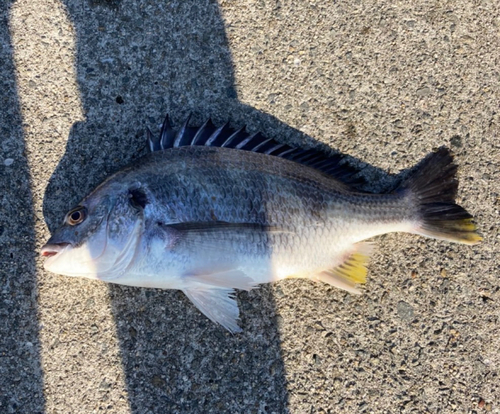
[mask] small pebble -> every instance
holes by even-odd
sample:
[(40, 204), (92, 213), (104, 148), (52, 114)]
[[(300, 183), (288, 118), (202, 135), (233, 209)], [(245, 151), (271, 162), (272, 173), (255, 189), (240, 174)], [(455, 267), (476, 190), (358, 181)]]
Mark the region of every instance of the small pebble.
[(416, 91), (416, 95), (419, 96), (426, 96), (430, 94), (431, 94), (431, 89), (428, 87), (425, 87), (421, 88)]
[(413, 320), (414, 316), (414, 310), (412, 306), (406, 302), (404, 301), (399, 301), (396, 307), (398, 315), (400, 316), (400, 318), (404, 320), (409, 322)]
[(13, 164), (14, 160), (12, 158), (8, 158), (4, 160), (4, 164), (5, 166), (9, 166)]

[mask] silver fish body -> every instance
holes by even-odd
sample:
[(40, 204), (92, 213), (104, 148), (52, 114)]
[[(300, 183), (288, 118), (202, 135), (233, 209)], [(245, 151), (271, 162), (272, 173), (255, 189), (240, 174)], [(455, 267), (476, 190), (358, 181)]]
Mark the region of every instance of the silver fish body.
[(276, 156), (238, 149), (205, 145), (188, 145), (153, 151), (131, 166), (111, 176), (67, 215), (63, 226), (55, 232), (41, 252), (47, 257), (45, 268), (56, 273), (93, 278), (133, 286), (179, 289), (208, 317), (234, 332), (241, 330), (237, 324), (238, 308), (233, 296), (234, 289), (251, 289), (257, 285), (290, 277), (300, 277), (317, 279), (356, 293), (356, 283), (365, 282), (365, 264), (370, 252), (370, 245), (362, 241), (381, 234), (402, 231), (471, 244), (480, 241), (470, 215), (452, 201), (456, 193), (455, 166), (449, 153), (443, 149), (431, 155), (394, 194), (374, 194), (360, 193), (317, 169)]

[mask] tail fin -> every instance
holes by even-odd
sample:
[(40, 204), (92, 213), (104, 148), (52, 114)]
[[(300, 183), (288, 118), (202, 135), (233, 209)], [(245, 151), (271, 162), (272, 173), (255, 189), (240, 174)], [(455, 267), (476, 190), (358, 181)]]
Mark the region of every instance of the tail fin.
[(414, 172), (401, 184), (401, 190), (408, 191), (419, 206), (420, 225), (414, 232), (429, 237), (467, 244), (477, 244), (483, 239), (476, 231), (476, 227), (472, 220), (472, 216), (466, 210), (455, 203), (455, 199), (458, 187), (458, 182), (456, 178), (457, 165), (453, 163), (453, 157), (447, 148), (442, 147), (424, 159)]

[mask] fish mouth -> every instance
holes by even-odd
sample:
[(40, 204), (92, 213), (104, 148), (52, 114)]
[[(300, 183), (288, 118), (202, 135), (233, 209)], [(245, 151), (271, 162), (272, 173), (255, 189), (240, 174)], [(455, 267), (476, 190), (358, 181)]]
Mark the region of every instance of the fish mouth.
[(51, 244), (47, 243), (42, 247), (41, 251), (41, 255), (49, 258), (52, 257), (56, 255), (65, 249), (69, 244), (70, 243), (65, 243)]

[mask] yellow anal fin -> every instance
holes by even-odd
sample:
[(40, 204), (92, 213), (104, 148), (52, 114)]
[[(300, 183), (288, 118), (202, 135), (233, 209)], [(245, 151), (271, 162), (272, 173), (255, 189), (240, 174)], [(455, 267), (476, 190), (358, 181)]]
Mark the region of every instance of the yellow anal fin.
[(369, 243), (358, 243), (355, 247), (354, 253), (353, 251), (342, 264), (334, 268), (323, 271), (315, 276), (315, 278), (338, 288), (357, 294), (362, 294), (356, 287), (357, 284), (362, 284), (366, 282), (367, 269), (366, 266), (370, 257), (370, 254), (373, 249), (373, 245)]

